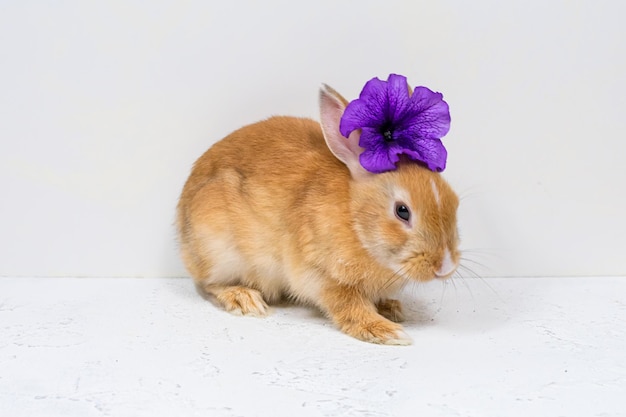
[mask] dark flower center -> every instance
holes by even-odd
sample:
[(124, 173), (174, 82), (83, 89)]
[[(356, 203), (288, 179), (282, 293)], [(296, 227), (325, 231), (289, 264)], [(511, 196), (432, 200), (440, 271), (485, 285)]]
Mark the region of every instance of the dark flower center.
[(386, 124), (384, 125), (383, 125), (381, 130), (382, 136), (383, 134), (384, 141), (388, 143), (393, 141), (393, 132), (391, 124)]

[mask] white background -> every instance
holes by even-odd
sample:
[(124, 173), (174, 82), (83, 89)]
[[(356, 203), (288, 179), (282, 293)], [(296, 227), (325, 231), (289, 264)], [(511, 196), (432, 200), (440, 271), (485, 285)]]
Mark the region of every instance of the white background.
[(146, 1), (100, 2), (2, 1), (0, 14), (0, 276), (186, 276), (177, 254), (173, 224), (176, 200), (193, 161), (214, 142), (244, 124), (278, 113), (317, 118), (317, 88), (324, 81), (353, 100), (367, 80), (394, 72), (406, 75), (411, 83), (443, 92), (452, 113), (452, 130), (444, 140), (450, 154), (445, 175), (463, 197), (459, 223), (467, 255), (485, 266), (470, 266), (483, 275), (513, 276), (626, 275), (626, 191), (626, 137), (626, 31), (624, 2), (372, 1)]

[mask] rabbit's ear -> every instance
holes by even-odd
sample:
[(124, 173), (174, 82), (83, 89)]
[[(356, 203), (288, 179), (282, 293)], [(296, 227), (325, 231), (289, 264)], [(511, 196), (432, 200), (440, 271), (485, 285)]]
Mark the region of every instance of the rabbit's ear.
[(344, 137), (340, 132), (339, 127), (341, 118), (348, 103), (342, 96), (333, 89), (324, 83), (320, 90), (320, 110), (321, 124), (324, 137), (328, 147), (335, 156), (348, 167), (353, 179), (363, 179), (371, 174), (362, 167), (359, 161), (359, 156), (364, 149), (359, 146), (360, 130), (356, 130), (351, 133), (348, 138)]

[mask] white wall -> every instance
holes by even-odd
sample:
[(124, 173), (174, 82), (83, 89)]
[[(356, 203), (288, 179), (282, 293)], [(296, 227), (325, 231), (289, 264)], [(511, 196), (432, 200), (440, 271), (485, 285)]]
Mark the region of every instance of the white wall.
[(626, 98), (625, 3), (617, 1), (574, 2), (556, 1), (318, 1), (123, 1), (97, 2), (4, 1), (0, 7), (0, 275), (161, 276), (186, 275), (176, 253), (173, 223), (176, 199), (193, 161), (212, 143), (240, 126), (276, 113), (317, 117), (317, 87), (326, 81), (352, 100), (369, 78), (395, 72), (407, 75), (411, 83), (442, 91), (450, 105), (453, 122), (450, 134), (444, 140), (450, 155), (445, 175), (463, 196), (460, 221), (465, 248), (478, 250), (468, 256), (488, 266), (474, 268), (489, 275), (626, 275), (626, 186)]

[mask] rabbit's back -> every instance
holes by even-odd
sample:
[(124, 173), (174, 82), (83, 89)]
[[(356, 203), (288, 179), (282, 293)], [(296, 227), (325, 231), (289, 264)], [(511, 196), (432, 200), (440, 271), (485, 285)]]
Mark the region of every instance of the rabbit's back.
[(287, 266), (299, 264), (292, 257), (303, 254), (295, 249), (306, 245), (323, 225), (315, 224), (319, 218), (315, 213), (348, 201), (348, 169), (334, 157), (327, 147), (319, 124), (313, 120), (290, 117), (274, 117), (267, 120), (241, 128), (215, 144), (197, 160), (182, 193), (178, 208), (178, 226), (183, 260), (198, 284), (202, 283), (209, 275), (230, 278), (235, 282), (246, 276), (270, 299), (277, 298), (289, 287)]

